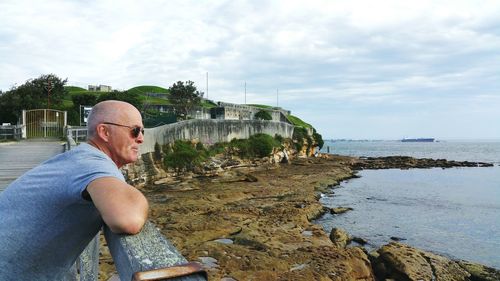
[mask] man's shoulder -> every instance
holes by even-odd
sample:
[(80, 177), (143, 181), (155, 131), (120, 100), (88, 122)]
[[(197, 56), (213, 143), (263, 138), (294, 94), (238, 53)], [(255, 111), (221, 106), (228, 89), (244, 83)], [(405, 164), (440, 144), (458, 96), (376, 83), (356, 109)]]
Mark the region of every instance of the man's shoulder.
[(57, 156), (45, 162), (44, 165), (50, 165), (44, 168), (45, 169), (50, 166), (53, 169), (58, 169), (60, 168), (67, 171), (72, 170), (78, 173), (79, 170), (93, 170), (92, 167), (96, 169), (109, 169), (113, 170), (117, 169), (115, 164), (107, 155), (92, 146), (85, 143), (82, 143), (73, 149)]

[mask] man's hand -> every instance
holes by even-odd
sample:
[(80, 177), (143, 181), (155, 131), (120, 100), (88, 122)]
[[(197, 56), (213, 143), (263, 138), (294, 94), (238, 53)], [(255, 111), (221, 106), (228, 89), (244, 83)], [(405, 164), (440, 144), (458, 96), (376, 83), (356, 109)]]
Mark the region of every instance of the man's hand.
[(141, 192), (132, 186), (114, 177), (103, 177), (93, 181), (87, 186), (87, 190), (95, 205), (99, 211), (104, 221), (112, 231), (116, 233), (135, 234), (139, 233), (146, 221), (148, 212), (148, 202)]

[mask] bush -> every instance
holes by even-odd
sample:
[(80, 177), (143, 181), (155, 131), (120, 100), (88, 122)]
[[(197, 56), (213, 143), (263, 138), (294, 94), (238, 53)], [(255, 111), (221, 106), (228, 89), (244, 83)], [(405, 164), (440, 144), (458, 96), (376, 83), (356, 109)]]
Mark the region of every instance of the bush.
[(315, 141), (319, 147), (321, 149), (324, 145), (324, 140), (322, 139), (322, 135), (316, 132), (315, 128), (313, 131), (313, 137)]
[(266, 134), (257, 134), (252, 136), (248, 139), (233, 139), (230, 143), (230, 147), (237, 150), (240, 157), (244, 158), (261, 157), (265, 157), (270, 155), (274, 147), (278, 147), (282, 144), (277, 141), (272, 137)]
[(273, 149), (273, 147), (281, 145), (278, 143), (270, 136), (266, 134), (257, 134), (252, 136), (251, 136), (249, 140), (250, 146), (254, 155), (254, 156), (261, 157), (265, 157), (270, 155)]
[(236, 151), (239, 156), (243, 158), (249, 158), (253, 156), (249, 145), (249, 141), (244, 139), (232, 139), (229, 145), (232, 151)]
[(209, 147), (208, 151), (208, 155), (211, 156), (212, 156), (223, 153), (226, 151), (226, 147), (230, 146), (229, 145), (229, 144), (225, 142), (220, 142), (222, 143), (216, 143)]
[(272, 118), (271, 114), (267, 111), (262, 110), (257, 113), (256, 113), (254, 117), (256, 118), (254, 119), (263, 120), (272, 120)]
[(304, 144), (304, 139), (308, 137), (308, 134), (306, 129), (302, 127), (295, 127), (294, 130), (292, 139), (293, 139), (295, 146), (296, 150), (299, 151), (301, 150)]
[(196, 166), (200, 164), (205, 158), (203, 152), (198, 150), (192, 146), (190, 142), (183, 141), (177, 140), (174, 144), (170, 150), (166, 150), (166, 154), (164, 160), (165, 166), (173, 168), (178, 172), (185, 170), (192, 170)]
[(281, 135), (277, 134), (275, 134), (274, 138), (276, 141), (277, 142), (281, 144), (282, 142), (283, 144), (284, 139)]

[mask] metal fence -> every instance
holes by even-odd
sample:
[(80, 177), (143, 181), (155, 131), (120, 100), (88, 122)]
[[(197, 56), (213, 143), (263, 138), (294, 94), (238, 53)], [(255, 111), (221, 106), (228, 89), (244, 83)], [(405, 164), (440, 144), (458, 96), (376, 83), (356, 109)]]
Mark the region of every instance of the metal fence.
[(23, 111), (23, 120), (26, 127), (26, 138), (42, 138), (59, 137), (63, 137), (63, 129), (66, 124), (66, 112), (62, 111), (47, 109), (37, 109), (33, 110), (27, 110)]

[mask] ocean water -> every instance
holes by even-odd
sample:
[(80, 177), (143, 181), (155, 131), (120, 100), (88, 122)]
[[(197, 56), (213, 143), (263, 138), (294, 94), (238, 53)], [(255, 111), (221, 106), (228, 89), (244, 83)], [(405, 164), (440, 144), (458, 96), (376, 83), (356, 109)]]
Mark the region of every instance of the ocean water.
[(442, 159), (462, 161), (480, 161), (500, 164), (500, 140), (466, 141), (448, 141), (447, 140), (429, 143), (421, 142), (408, 142), (404, 143), (399, 141), (326, 141), (321, 152), (326, 153), (329, 147), (329, 153), (336, 154), (354, 156), (389, 156), (393, 155), (406, 156), (411, 156), (419, 158), (425, 158)]
[(495, 163), (495, 167), (483, 168), (419, 169), (401, 170), (397, 169), (377, 170), (364, 170), (358, 174), (362, 177), (343, 182), (329, 194), (325, 194), (321, 201), (327, 207), (353, 207), (353, 211), (338, 215), (328, 214), (315, 222), (322, 224), (326, 231), (330, 231), (332, 227), (342, 227), (352, 235), (366, 239), (369, 243), (366, 247), (371, 250), (390, 242), (392, 237), (401, 238), (403, 243), (453, 258), (477, 262), (500, 269), (500, 142), (450, 142), (428, 143), (407, 143), (383, 141), (384, 142), (327, 142), (324, 146), (330, 146), (330, 153), (360, 156), (374, 156), (405, 155), (418, 157), (490, 162)]

